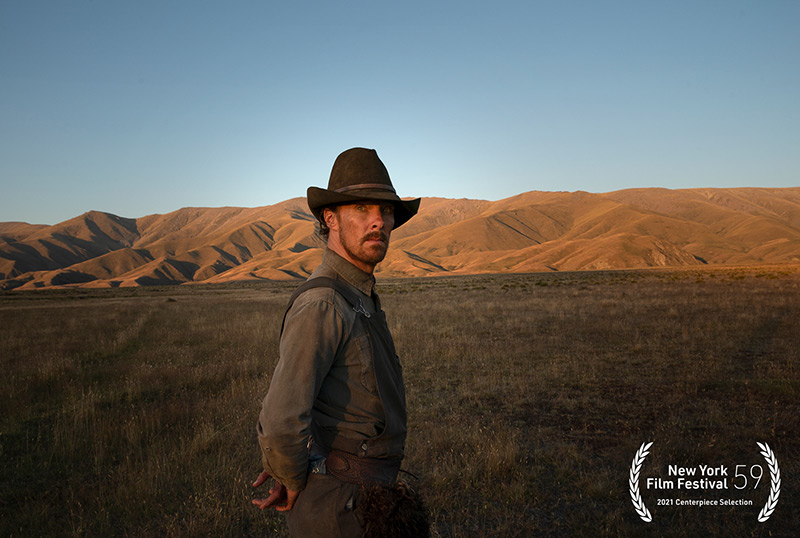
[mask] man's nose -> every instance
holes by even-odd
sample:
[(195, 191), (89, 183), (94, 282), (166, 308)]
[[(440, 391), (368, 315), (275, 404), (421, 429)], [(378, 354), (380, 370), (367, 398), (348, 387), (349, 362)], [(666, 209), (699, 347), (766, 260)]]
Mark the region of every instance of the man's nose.
[(370, 218), (370, 227), (373, 229), (381, 229), (385, 227), (385, 215), (379, 206), (371, 209), (369, 214)]

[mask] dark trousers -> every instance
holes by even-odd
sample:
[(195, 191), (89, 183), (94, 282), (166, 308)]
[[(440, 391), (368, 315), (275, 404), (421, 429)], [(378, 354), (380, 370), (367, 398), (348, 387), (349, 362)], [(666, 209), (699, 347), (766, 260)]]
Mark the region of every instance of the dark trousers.
[(286, 519), (290, 535), (294, 538), (360, 538), (362, 534), (362, 526), (354, 510), (359, 504), (361, 497), (361, 486), (343, 482), (329, 475), (313, 473), (309, 475), (306, 487), (300, 494), (292, 510), (286, 513)]

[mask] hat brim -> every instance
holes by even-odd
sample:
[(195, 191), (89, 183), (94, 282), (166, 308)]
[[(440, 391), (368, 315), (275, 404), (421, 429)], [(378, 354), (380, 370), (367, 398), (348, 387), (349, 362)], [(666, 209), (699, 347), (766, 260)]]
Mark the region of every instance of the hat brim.
[(340, 193), (316, 187), (308, 187), (307, 192), (307, 200), (309, 208), (314, 216), (319, 219), (323, 208), (336, 205), (363, 201), (392, 202), (395, 207), (395, 221), (394, 228), (397, 228), (406, 222), (418, 212), (421, 198), (406, 200), (402, 199), (392, 192), (381, 190), (366, 189), (362, 191), (353, 191), (346, 193)]

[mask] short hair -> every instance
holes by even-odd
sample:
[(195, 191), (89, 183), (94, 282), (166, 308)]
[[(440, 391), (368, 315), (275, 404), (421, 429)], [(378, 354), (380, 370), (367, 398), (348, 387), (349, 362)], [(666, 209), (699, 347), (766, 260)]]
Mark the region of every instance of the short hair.
[(329, 236), (330, 230), (325, 221), (324, 215), (327, 208), (335, 213), (336, 207), (337, 206), (333, 205), (322, 207), (319, 213), (318, 224), (319, 228), (318, 232), (320, 236), (323, 240), (327, 241)]

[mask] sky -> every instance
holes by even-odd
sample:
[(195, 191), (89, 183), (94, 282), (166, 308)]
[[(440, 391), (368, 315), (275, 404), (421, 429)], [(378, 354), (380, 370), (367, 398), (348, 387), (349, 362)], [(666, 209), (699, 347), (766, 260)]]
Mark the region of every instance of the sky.
[(93, 209), (132, 218), (189, 207), (262, 206), (305, 195), (307, 186), (325, 187), (336, 155), (352, 146), (375, 148), (388, 169), (399, 195), (497, 200), (531, 190), (608, 192), (627, 188), (800, 187), (800, 3), (793, 0), (589, 1), (339, 1), (1, 0), (0, 5), (0, 220), (53, 225)]

